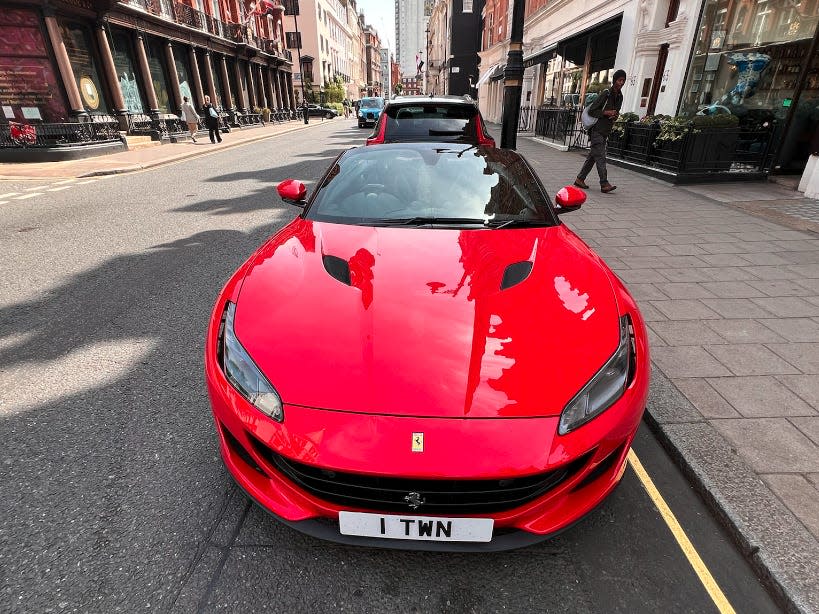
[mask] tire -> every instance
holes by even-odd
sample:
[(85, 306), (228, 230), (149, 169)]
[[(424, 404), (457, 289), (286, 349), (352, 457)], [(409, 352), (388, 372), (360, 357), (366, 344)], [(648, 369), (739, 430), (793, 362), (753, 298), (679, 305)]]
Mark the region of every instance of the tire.
[(332, 113), (329, 112), (325, 114), (326, 119), (332, 119), (336, 116)]

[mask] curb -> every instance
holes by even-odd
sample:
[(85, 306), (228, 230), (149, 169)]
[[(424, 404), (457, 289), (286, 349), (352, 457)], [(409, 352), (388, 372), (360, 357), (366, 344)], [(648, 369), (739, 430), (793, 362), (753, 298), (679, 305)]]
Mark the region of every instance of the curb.
[(728, 443), (699, 413), (658, 367), (653, 365), (650, 396), (645, 415), (645, 422), (731, 537), (777, 603), (789, 614), (812, 614), (819, 611), (819, 590), (804, 585), (804, 578), (815, 577), (816, 562), (819, 558), (819, 546), (814, 538), (737, 454)]

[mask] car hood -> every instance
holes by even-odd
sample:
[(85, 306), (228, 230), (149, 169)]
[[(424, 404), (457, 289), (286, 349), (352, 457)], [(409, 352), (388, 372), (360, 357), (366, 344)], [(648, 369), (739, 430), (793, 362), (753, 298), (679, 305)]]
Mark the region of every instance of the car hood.
[(575, 235), (564, 226), (525, 229), (467, 230), (352, 226), (296, 220), (268, 241), (253, 257), (237, 301), (235, 328), (239, 340), (287, 404), (344, 411), (390, 415), (477, 418), (555, 416), (615, 351), (618, 341), (618, 309), (605, 264)]

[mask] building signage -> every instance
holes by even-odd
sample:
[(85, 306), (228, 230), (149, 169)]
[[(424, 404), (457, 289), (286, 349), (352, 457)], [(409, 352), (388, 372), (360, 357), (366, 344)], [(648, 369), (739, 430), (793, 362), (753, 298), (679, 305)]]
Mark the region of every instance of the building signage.
[[(3, 104), (6, 118), (26, 119), (21, 108), (37, 108), (37, 115), (48, 121), (57, 121), (64, 118), (66, 114), (65, 107), (40, 29), (36, 14), (30, 10), (4, 8), (0, 13), (0, 100)], [(9, 106), (14, 111), (11, 118), (7, 111)]]

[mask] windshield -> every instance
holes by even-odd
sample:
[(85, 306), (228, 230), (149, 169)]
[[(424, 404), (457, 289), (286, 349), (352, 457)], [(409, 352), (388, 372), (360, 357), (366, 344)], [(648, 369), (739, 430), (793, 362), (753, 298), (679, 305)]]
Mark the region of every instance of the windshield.
[(421, 105), (403, 106), (390, 105), (386, 108), (387, 122), (385, 133), (385, 140), (453, 140), (461, 138), (467, 138), (473, 142), (477, 137), (477, 112), (474, 106), (462, 104), (456, 105), (436, 104), (430, 103)]
[(557, 223), (548, 199), (539, 181), (523, 158), (513, 151), (448, 143), (406, 143), (352, 149), (339, 158), (318, 189), (306, 215), (313, 220), (366, 225), (474, 225), (492, 227), (506, 227), (530, 225), (553, 225)]
[(384, 104), (382, 98), (366, 98), (361, 100), (360, 106), (363, 108), (367, 108), (380, 109), (382, 108)]

